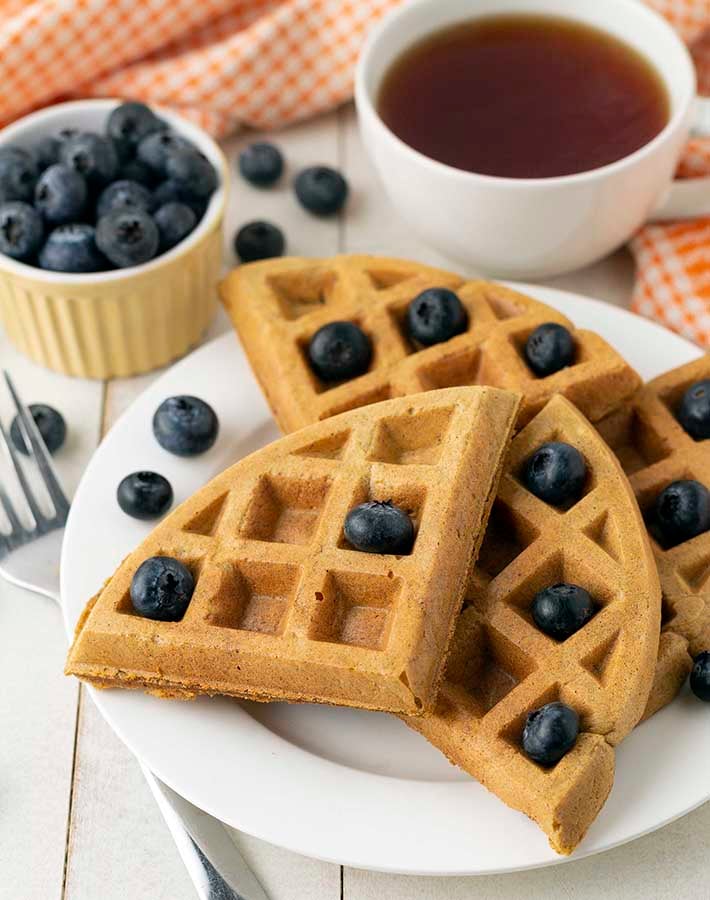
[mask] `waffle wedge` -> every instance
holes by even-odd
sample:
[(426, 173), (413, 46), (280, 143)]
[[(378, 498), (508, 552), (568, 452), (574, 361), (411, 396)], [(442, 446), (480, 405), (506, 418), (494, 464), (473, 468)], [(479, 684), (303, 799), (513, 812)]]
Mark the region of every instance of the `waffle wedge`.
[[(333, 418), (275, 442), (232, 466), (180, 506), (128, 557), (87, 608), (77, 628), (65, 671), (100, 687), (133, 687), (164, 695), (222, 694), (240, 697), (334, 703), (417, 715), (432, 708), (468, 572), (481, 540), (519, 404), (517, 395), (491, 388), (457, 388), (392, 400)], [(195, 575), (196, 588), (182, 622), (157, 622), (134, 613), (129, 592), (132, 576), (145, 558), (167, 555), (182, 561)], [(390, 500), (410, 513), (418, 532), (410, 556), (378, 555), (351, 550), (342, 533), (347, 511), (367, 499)]]
[[(542, 828), (556, 852), (569, 854), (578, 844), (604, 804), (614, 779), (614, 746), (632, 729), (643, 713), (651, 685), (659, 639), (660, 593), (657, 571), (636, 502), (617, 460), (588, 421), (565, 398), (555, 397), (513, 440), (478, 561), (473, 568), (434, 715), (405, 721), (510, 806), (527, 814)], [(527, 491), (517, 477), (523, 463), (544, 441), (560, 440), (576, 446), (586, 458), (588, 476), (585, 494), (566, 512), (550, 507)], [(555, 699), (574, 707), (582, 721), (575, 747), (552, 768), (544, 768), (529, 760), (520, 746), (526, 714)], [(591, 593), (600, 608), (590, 621), (565, 641), (558, 642), (537, 629), (529, 609), (536, 592), (561, 580), (579, 584)]]
[[(710, 488), (710, 440), (695, 441), (677, 421), (675, 411), (685, 391), (695, 382), (710, 378), (710, 354), (656, 378), (642, 388), (632, 402), (597, 424), (600, 432), (617, 454), (643, 511), (647, 510), (661, 490), (677, 479), (695, 479)], [(710, 648), (710, 531), (669, 549), (662, 548), (652, 537), (651, 542), (659, 572), (662, 591), (662, 632), (658, 671), (647, 709), (648, 716), (674, 698), (691, 668), (693, 655)]]
[[(576, 329), (561, 313), (529, 297), (499, 285), (482, 281), (467, 281), (454, 274), (407, 261), (383, 257), (344, 255), (326, 259), (282, 258), (237, 267), (221, 284), (220, 294), (279, 426), (286, 433), (344, 411), (388, 398), (451, 386), (483, 384), (509, 389), (523, 394), (522, 425), (556, 393), (564, 394), (594, 422), (611, 411), (640, 386), (640, 378), (613, 348), (595, 333)], [(319, 380), (308, 365), (305, 352), (310, 338), (322, 325), (337, 320), (350, 320), (360, 325), (370, 338), (374, 352), (370, 372), (332, 387)], [(445, 342), (421, 350), (411, 344), (402, 325), (408, 303), (421, 291), (435, 285), (455, 289), (469, 315), (469, 330)], [(521, 353), (528, 336), (539, 324), (553, 321), (564, 325), (572, 331), (576, 345), (576, 364), (544, 378), (535, 377)]]

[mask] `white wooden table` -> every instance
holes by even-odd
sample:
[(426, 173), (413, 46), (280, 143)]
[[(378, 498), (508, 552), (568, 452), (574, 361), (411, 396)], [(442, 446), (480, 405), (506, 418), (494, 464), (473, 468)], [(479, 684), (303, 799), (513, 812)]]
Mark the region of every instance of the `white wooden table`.
[[(133, 757), (112, 733), (78, 684), (62, 675), (66, 643), (58, 610), (49, 602), (0, 583), (0, 900), (192, 900), (195, 893)], [(598, 857), (518, 875), (447, 879), (396, 877), (354, 870), (307, 859), (240, 834), (234, 837), (273, 900), (462, 900), (466, 898), (546, 898), (653, 900), (710, 897), (710, 803), (656, 833)], [(232, 265), (231, 237), (237, 225), (255, 218), (269, 219), (284, 227), (290, 254), (327, 255), (340, 251), (401, 255), (444, 267), (458, 268), (414, 239), (389, 206), (362, 149), (352, 110), (348, 108), (272, 137), (285, 151), (290, 175), (301, 166), (320, 162), (338, 166), (350, 180), (352, 195), (346, 215), (341, 220), (319, 221), (300, 211), (285, 178), (283, 187), (260, 192), (234, 177), (225, 236), (225, 261)], [(103, 383), (71, 380), (40, 369), (18, 355), (0, 331), (0, 365), (10, 369), (27, 401), (47, 401), (65, 414), (72, 437), (56, 460), (67, 487), (73, 490), (101, 435), (156, 375)], [(632, 284), (632, 264), (625, 251), (588, 269), (548, 282), (624, 306)], [(231, 159), (253, 134), (225, 144)], [(221, 315), (211, 328), (210, 337), (228, 328)], [(707, 765), (707, 748), (698, 748), (698, 766)], [(9, 412), (5, 397), (1, 397), (0, 414)]]

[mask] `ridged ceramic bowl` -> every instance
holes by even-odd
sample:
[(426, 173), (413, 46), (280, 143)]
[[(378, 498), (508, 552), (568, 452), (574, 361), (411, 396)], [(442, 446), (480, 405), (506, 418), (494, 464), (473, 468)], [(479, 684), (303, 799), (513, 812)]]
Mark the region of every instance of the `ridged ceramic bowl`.
[[(195, 231), (171, 250), (140, 266), (88, 274), (71, 274), (46, 271), (0, 255), (0, 319), (13, 343), (36, 362), (62, 373), (89, 378), (107, 378), (145, 373), (182, 355), (199, 340), (216, 309), (222, 254), (222, 223), (227, 193), (228, 172), (225, 158), (217, 144), (200, 128), (159, 108), (158, 113), (178, 133), (188, 138), (210, 161), (218, 172), (220, 183)], [(100, 99), (64, 103), (35, 112), (0, 132), (0, 143), (31, 147), (41, 138), (68, 127), (103, 132), (108, 116), (121, 101)]]

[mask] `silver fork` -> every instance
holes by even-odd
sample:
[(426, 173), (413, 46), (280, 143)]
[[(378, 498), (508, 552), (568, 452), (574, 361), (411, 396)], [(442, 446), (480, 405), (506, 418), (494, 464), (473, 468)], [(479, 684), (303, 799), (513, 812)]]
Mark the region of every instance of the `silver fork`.
[[(27, 478), (18, 452), (10, 439), (8, 431), (0, 419), (0, 445), (9, 459), (10, 467), (33, 521), (32, 528), (24, 525), (7, 490), (0, 480), (0, 504), (10, 525), (9, 532), (0, 531), (0, 578), (59, 602), (59, 564), (62, 541), (70, 504), (61, 486), (48, 451), (33, 418), (21, 400), (8, 373), (4, 371), (4, 379), (17, 413), (21, 433), (31, 461), (39, 473), (53, 507), (51, 515), (43, 511)], [(201, 900), (268, 900), (267, 896), (239, 852), (222, 823), (195, 807), (163, 783), (139, 760), (143, 772)]]

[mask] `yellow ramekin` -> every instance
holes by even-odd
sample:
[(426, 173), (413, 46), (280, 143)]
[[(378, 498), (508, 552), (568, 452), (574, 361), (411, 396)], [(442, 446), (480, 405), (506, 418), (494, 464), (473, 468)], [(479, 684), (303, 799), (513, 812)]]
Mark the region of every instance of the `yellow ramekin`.
[[(33, 360), (49, 368), (70, 375), (99, 379), (139, 374), (157, 368), (182, 355), (200, 339), (216, 309), (222, 257), (222, 224), (228, 188), (228, 164), (218, 145), (200, 128), (162, 109), (157, 111), (175, 131), (193, 142), (217, 169), (221, 180), (198, 227), (172, 250), (143, 265), (92, 274), (70, 274), (46, 271), (0, 255), (0, 320), (13, 343)], [(13, 144), (29, 148), (45, 135), (55, 134), (63, 128), (103, 131), (110, 111), (121, 101), (100, 99), (64, 103), (35, 112), (0, 132), (0, 145)]]

